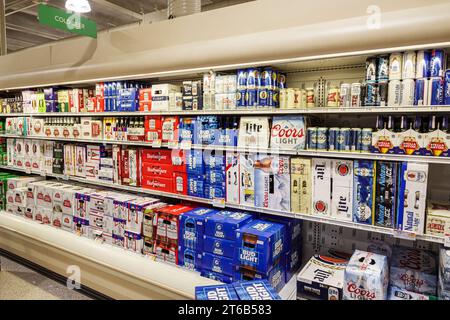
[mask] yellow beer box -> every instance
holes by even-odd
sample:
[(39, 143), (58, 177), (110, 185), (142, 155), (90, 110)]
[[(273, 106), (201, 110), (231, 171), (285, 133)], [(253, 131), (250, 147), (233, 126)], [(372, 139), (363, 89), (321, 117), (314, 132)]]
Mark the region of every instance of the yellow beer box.
[(426, 227), (426, 234), (438, 236), (444, 236), (445, 227), (446, 223), (450, 225), (450, 203), (432, 200), (428, 202), (427, 210)]

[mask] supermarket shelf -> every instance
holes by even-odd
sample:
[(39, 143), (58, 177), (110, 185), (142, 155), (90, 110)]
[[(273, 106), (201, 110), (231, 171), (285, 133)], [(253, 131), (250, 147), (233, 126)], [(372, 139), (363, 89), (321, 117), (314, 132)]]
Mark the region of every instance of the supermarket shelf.
[(195, 295), (195, 286), (212, 285), (220, 284), (218, 282), (202, 277), (198, 273), (186, 270), (174, 265), (154, 261), (150, 258), (109, 245), (96, 243), (92, 240), (78, 236), (74, 234), (19, 217), (9, 213), (0, 212), (0, 248), (40, 265), (50, 270), (66, 277), (74, 274), (68, 266), (76, 266), (80, 268), (81, 283), (86, 286), (113, 298), (118, 299), (193, 299)]
[(354, 107), (350, 108), (328, 107), (295, 108), (285, 109), (257, 108), (228, 109), (224, 110), (203, 110), (191, 111), (187, 110), (155, 111), (146, 112), (142, 111), (128, 112), (103, 112), (99, 113), (93, 112), (73, 113), (69, 112), (33, 113), (26, 114), (24, 113), (0, 113), (0, 117), (28, 116), (35, 117), (65, 117), (69, 116), (78, 117), (90, 117), (131, 116), (158, 115), (172, 116), (174, 115), (183, 116), (210, 115), (278, 115), (282, 114), (287, 115), (292, 114), (296, 115), (305, 114), (365, 114), (404, 113), (423, 113), (450, 112), (450, 105), (431, 105), (429, 106), (398, 106), (376, 107)]
[[(169, 146), (165, 143), (155, 148), (189, 149), (193, 149), (210, 150), (244, 152), (251, 153), (274, 154), (291, 155), (315, 157), (335, 158), (354, 159), (380, 160), (387, 161), (397, 161), (416, 162), (438, 164), (450, 164), (450, 157), (421, 156), (410, 155), (390, 154), (381, 154), (365, 152), (324, 151), (308, 150), (291, 150), (243, 147), (224, 146), (212, 145), (194, 145), (184, 146), (177, 144), (173, 146)], [(6, 138), (27, 139), (38, 140), (61, 141), (67, 142), (99, 144), (122, 145), (153, 147), (151, 143), (143, 142), (104, 140), (82, 139), (76, 139), (60, 138), (36, 136), (27, 136), (0, 134), (0, 137)]]
[[(346, 221), (325, 217), (300, 213), (294, 213), (239, 204), (226, 203), (209, 199), (171, 193), (135, 187), (120, 185), (98, 181), (93, 181), (82, 178), (56, 174), (46, 174), (46, 176), (52, 177), (65, 180), (75, 181), (97, 186), (105, 187), (132, 192), (175, 199), (207, 204), (220, 208), (229, 208), (280, 216), (333, 225), (390, 235), (396, 237), (414, 240), (414, 239), (438, 243), (444, 243), (444, 238), (430, 235), (406, 235), (389, 228), (356, 223), (350, 221)], [(17, 168), (13, 168), (6, 166), (0, 166), (1, 169), (23, 172), (27, 170)]]

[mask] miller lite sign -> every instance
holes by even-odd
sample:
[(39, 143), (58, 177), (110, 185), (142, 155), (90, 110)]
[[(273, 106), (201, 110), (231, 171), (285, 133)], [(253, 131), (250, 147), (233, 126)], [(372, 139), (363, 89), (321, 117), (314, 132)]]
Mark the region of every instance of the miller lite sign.
[(239, 134), (238, 139), (238, 147), (264, 148), (267, 149), (269, 146), (269, 122), (268, 117), (241, 117), (240, 122)]
[(331, 212), (331, 216), (337, 219), (349, 221), (352, 221), (353, 201), (353, 161), (349, 160), (332, 160), (332, 193)]
[(290, 150), (301, 150), (305, 149), (306, 138), (305, 131), (305, 121), (304, 117), (300, 116), (283, 116), (281, 117), (274, 117), (271, 130), (270, 143), (271, 149)]

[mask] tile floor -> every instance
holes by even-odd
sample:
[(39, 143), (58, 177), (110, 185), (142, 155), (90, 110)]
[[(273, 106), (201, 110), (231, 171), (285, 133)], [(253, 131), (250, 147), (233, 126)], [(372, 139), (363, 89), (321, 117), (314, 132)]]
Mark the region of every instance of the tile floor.
[(0, 300), (89, 300), (90, 298), (76, 291), (68, 289), (67, 287), (60, 283), (50, 279), (34, 271), (15, 262), (0, 256), (1, 263), (0, 280)]

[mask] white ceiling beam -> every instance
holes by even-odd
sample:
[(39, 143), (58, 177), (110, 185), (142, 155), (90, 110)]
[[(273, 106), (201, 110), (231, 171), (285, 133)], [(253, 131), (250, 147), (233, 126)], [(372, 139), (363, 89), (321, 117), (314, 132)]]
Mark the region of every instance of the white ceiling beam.
[(143, 15), (141, 14), (125, 8), (114, 3), (112, 3), (106, 0), (92, 0), (92, 2), (99, 4), (99, 5), (107, 7), (121, 13), (132, 17), (138, 20), (142, 20), (143, 19)]

